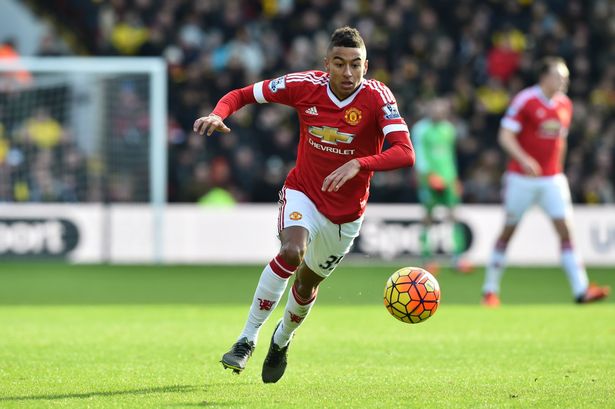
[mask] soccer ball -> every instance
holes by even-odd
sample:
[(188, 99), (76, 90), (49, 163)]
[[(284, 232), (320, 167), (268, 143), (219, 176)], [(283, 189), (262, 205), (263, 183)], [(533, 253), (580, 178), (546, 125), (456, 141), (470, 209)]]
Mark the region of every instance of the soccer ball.
[(424, 269), (417, 267), (405, 267), (398, 270), (387, 280), (384, 293), (384, 305), (392, 316), (401, 321), (407, 323), (419, 323), (424, 321), (435, 314), (439, 304), (440, 298), (440, 288), (438, 283), (434, 276)]

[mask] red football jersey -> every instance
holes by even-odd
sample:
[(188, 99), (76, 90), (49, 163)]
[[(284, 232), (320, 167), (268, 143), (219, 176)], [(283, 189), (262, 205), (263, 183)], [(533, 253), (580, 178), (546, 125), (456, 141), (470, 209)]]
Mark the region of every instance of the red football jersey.
[(289, 74), (275, 79), (262, 81), (253, 85), (253, 96), (258, 103), (276, 102), (295, 108), (299, 116), (300, 136), (296, 165), (288, 174), (285, 185), (289, 188), (301, 191), (313, 201), (320, 212), (334, 223), (346, 223), (357, 219), (363, 214), (369, 194), (370, 178), (374, 172), (362, 170), (352, 179), (348, 181), (336, 192), (323, 192), (321, 188), (325, 177), (340, 166), (354, 158), (360, 158), (381, 153), (385, 136), (394, 133), (403, 135), (407, 140), (407, 145), (411, 147), (407, 125), (399, 113), (394, 96), (388, 88), (379, 81), (364, 79), (359, 88), (351, 95), (340, 101), (329, 88), (329, 75), (321, 70)]
[[(562, 166), (560, 159), (564, 145), (564, 140), (567, 136), (572, 117), (572, 102), (564, 93), (558, 93), (548, 100), (539, 86), (536, 85), (525, 89), (516, 95), (501, 122), (501, 126), (516, 133), (518, 141), (523, 150), (536, 160), (542, 168), (542, 177), (562, 173)], [(516, 160), (511, 159), (508, 166), (509, 172), (524, 173), (520, 164)]]

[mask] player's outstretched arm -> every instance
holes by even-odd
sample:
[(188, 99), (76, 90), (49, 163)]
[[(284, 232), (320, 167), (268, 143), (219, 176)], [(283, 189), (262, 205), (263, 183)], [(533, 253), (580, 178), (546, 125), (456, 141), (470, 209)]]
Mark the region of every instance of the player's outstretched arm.
[(209, 137), (214, 131), (218, 131), (224, 133), (229, 133), (230, 129), (224, 123), (221, 117), (215, 114), (211, 114), (204, 117), (198, 118), (195, 122), (193, 126), (193, 131), (202, 135), (206, 133)]
[(361, 165), (357, 159), (352, 159), (336, 169), (325, 178), (321, 190), (329, 192), (337, 191), (349, 180), (356, 176), (361, 169)]
[(193, 125), (193, 131), (202, 135), (206, 133), (209, 137), (214, 131), (229, 133), (230, 129), (224, 124), (223, 120), (244, 106), (256, 102), (253, 92), (254, 84), (240, 89), (236, 89), (229, 92), (220, 99), (210, 114), (204, 117), (198, 118)]
[(415, 156), (413, 148), (407, 133), (403, 132), (395, 132), (388, 135), (387, 138), (391, 146), (383, 152), (375, 155), (352, 159), (329, 174), (324, 180), (321, 190), (329, 192), (337, 191), (349, 180), (355, 177), (361, 170), (368, 171), (384, 171), (413, 166), (415, 161)]

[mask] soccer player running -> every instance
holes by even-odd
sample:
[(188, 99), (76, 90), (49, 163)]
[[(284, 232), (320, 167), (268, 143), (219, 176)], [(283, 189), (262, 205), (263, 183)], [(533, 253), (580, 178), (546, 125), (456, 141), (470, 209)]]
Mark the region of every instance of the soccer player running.
[(510, 157), (508, 168), (504, 176), (504, 205), (506, 213), (505, 225), (499, 236), (487, 267), (483, 291), (483, 306), (496, 307), (500, 305), (499, 293), (505, 262), (506, 248), (524, 212), (534, 204), (538, 204), (551, 218), (561, 241), (561, 263), (569, 281), (576, 303), (586, 303), (596, 301), (606, 297), (610, 291), (609, 287), (602, 287), (589, 283), (586, 271), (573, 245), (571, 226), (572, 209), (570, 191), (563, 167), (567, 143), (567, 135), (572, 117), (572, 102), (565, 94), (569, 80), (569, 71), (563, 59), (556, 57), (546, 57), (541, 62), (538, 70), (539, 82), (516, 95), (502, 120), (498, 138), (500, 144)]
[[(395, 99), (388, 87), (378, 81), (363, 79), (368, 67), (364, 42), (356, 28), (342, 27), (333, 32), (324, 62), (326, 72), (312, 71), (293, 73), (271, 80), (266, 80), (230, 92), (221, 98), (211, 114), (195, 121), (194, 132), (210, 135), (213, 131), (230, 132), (223, 120), (240, 108), (251, 103), (279, 103), (293, 107), (299, 116), (300, 136), (296, 165), (289, 173), (280, 194), (278, 224), (280, 251), (263, 270), (255, 292), (246, 323), (237, 341), (222, 358), (221, 363), (239, 373), (243, 370), (257, 343), (260, 328), (278, 304), (291, 276), (295, 277), (282, 318), (275, 328), (262, 370), (262, 380), (267, 383), (277, 382), (285, 372), (289, 344), (296, 329), (302, 324), (315, 302), (320, 282), (329, 276), (347, 253), (359, 233), (368, 196), (370, 179), (374, 172), (413, 166), (414, 154), (407, 125), (398, 112)], [(382, 150), (385, 137), (390, 145), (388, 149)]]
[(452, 231), (453, 251), (452, 264), (458, 271), (466, 273), (471, 271), (471, 266), (460, 257), (465, 248), (465, 240), (464, 233), (456, 218), (454, 210), (460, 201), (461, 185), (458, 179), (456, 156), (456, 132), (454, 126), (448, 119), (450, 111), (449, 101), (445, 98), (436, 98), (428, 105), (428, 116), (418, 121), (413, 127), (411, 132), (413, 145), (416, 151), (416, 161), (415, 168), (418, 175), (419, 199), (425, 210), (425, 214), (420, 239), (422, 263), (431, 272), (436, 274), (439, 269), (437, 262), (433, 259), (433, 255), (429, 232), (433, 222), (433, 210), (438, 205), (446, 206), (448, 212), (448, 219), (453, 227)]

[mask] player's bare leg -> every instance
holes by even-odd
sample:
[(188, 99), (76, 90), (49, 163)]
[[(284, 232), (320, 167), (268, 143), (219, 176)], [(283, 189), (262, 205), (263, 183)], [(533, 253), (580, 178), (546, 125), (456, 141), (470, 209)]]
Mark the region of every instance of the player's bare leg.
[(505, 225), (497, 241), (490, 260), (486, 268), (485, 275), (485, 279), (483, 287), (483, 297), (482, 304), (488, 307), (498, 307), (500, 304), (499, 296), (501, 280), (504, 272), (506, 257), (506, 251), (508, 244), (516, 229), (517, 224)]
[(262, 273), (254, 295), (247, 321), (239, 338), (227, 353), (223, 355), (221, 362), (225, 369), (231, 369), (236, 373), (240, 373), (245, 367), (256, 346), (259, 330), (276, 307), (287, 285), (288, 280), (302, 260), (307, 246), (308, 232), (305, 228), (298, 226), (293, 226), (283, 230), (280, 234), (281, 248), (279, 253), (265, 268)]
[(564, 219), (553, 219), (554, 226), (560, 238), (561, 246), (561, 262), (571, 286), (576, 302), (581, 303), (587, 303), (597, 301), (604, 298), (609, 295), (611, 289), (607, 286), (603, 287), (589, 283), (587, 273), (580, 258), (574, 248), (571, 238), (568, 220)]
[(287, 354), (291, 339), (296, 329), (300, 326), (311, 309), (315, 302), (319, 284), (324, 278), (316, 274), (303, 262), (298, 269), (293, 286), (288, 296), (288, 301), (285, 310), (284, 316), (277, 325), (272, 336), (269, 350), (264, 362), (262, 372), (262, 378), (264, 383), (276, 383), (283, 375), (287, 365)]

